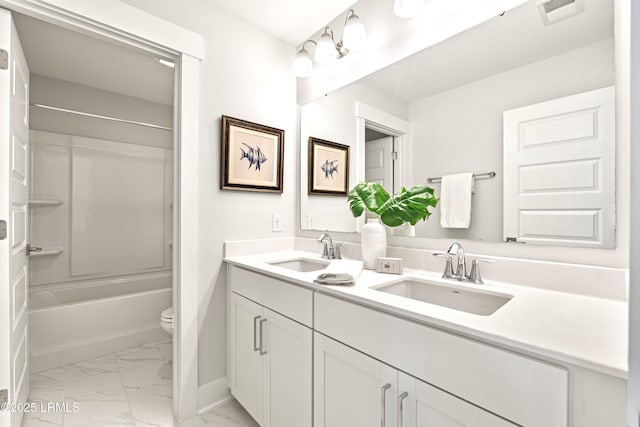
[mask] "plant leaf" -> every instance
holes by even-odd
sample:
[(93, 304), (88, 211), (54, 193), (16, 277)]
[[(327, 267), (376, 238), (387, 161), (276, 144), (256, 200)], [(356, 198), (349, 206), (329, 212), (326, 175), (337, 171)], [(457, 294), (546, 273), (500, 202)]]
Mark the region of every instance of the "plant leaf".
[(381, 221), (385, 224), (393, 227), (401, 225), (406, 222), (415, 225), (418, 221), (427, 219), (431, 214), (427, 207), (436, 207), (438, 200), (434, 195), (434, 190), (426, 186), (415, 186), (408, 190), (403, 187), (401, 192), (388, 199), (377, 211), (380, 216)]
[(358, 217), (361, 216), (365, 209), (377, 214), (379, 209), (390, 199), (390, 196), (382, 186), (376, 183), (364, 182), (357, 185), (349, 192), (348, 199), (351, 211), (354, 217)]

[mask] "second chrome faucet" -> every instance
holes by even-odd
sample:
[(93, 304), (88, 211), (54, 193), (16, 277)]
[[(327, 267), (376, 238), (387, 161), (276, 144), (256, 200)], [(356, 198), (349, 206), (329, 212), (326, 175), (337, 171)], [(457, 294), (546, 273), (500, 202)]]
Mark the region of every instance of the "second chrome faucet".
[[(433, 256), (445, 257), (445, 268), (442, 277), (445, 278), (451, 278), (462, 281), (466, 281), (478, 284), (484, 284), (480, 273), (479, 262), (486, 262), (490, 263), (495, 261), (482, 258), (477, 258), (472, 260), (471, 271), (467, 275), (465, 253), (462, 245), (455, 241), (448, 249), (446, 253), (433, 253)], [(456, 256), (456, 262), (455, 273), (453, 266), (453, 257)]]
[(322, 258), (331, 260), (336, 259), (342, 259), (341, 251), (341, 247), (344, 246), (344, 243), (333, 242), (333, 240), (329, 234), (325, 232), (317, 240), (318, 242), (324, 244), (323, 249)]

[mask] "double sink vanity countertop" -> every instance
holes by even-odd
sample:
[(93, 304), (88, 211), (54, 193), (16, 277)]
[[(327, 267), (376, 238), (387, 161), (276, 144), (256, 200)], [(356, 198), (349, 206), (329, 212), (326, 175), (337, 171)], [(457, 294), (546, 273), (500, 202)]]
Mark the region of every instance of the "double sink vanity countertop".
[[(350, 301), (430, 326), (434, 326), (469, 337), (554, 359), (625, 379), (627, 374), (628, 310), (625, 302), (497, 282), (485, 279), (485, 284), (464, 283), (451, 279), (442, 279), (440, 274), (405, 268), (402, 275), (381, 274), (371, 270), (363, 270), (355, 285), (343, 286), (318, 285), (312, 282), (322, 271), (301, 272), (269, 264), (302, 258), (320, 260), (317, 254), (299, 251), (282, 251), (255, 255), (231, 257), (224, 259), (227, 263), (312, 289), (318, 292)], [(483, 292), (512, 295), (512, 299), (490, 315), (478, 315), (383, 292), (373, 289), (380, 286), (412, 278), (438, 284)]]

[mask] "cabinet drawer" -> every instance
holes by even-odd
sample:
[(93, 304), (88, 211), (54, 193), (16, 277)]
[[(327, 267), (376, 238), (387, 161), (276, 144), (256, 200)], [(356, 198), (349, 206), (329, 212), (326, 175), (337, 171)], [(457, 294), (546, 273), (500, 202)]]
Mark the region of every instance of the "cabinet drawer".
[(508, 419), (525, 426), (566, 427), (568, 414), (568, 373), (564, 369), (539, 361), (371, 309), (317, 293), (315, 299), (315, 326), (316, 330), (455, 395)]
[(307, 326), (311, 327), (313, 318), (313, 294), (311, 290), (237, 267), (228, 265), (228, 283), (231, 291), (241, 295), (257, 303)]

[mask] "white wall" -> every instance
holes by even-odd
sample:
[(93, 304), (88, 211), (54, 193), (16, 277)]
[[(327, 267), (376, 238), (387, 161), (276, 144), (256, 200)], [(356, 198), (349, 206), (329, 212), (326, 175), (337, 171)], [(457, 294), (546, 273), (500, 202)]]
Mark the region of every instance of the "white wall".
[[(199, 242), (200, 268), (198, 283), (183, 283), (182, 286), (197, 286), (199, 294), (198, 316), (199, 350), (198, 374), (201, 387), (226, 376), (226, 273), (223, 263), (223, 242), (227, 240), (290, 236), (294, 234), (297, 180), (296, 97), (296, 84), (291, 68), (296, 52), (295, 48), (257, 29), (244, 21), (217, 8), (205, 0), (188, 0), (180, 2), (179, 7), (171, 0), (126, 0), (126, 2), (204, 36), (205, 40), (205, 54), (201, 69), (201, 114), (200, 140), (192, 142), (198, 144), (200, 180), (199, 185), (199, 213), (201, 238)], [(223, 114), (267, 125), (285, 130), (284, 190), (283, 195), (219, 190), (220, 152), (220, 118)], [(283, 213), (283, 233), (271, 233), (271, 217), (273, 212)]]
[[(170, 128), (173, 126), (173, 107), (166, 105), (102, 90), (36, 74), (30, 74), (30, 102), (70, 109), (95, 114), (148, 123)], [(162, 148), (173, 149), (173, 132), (150, 128), (48, 110), (32, 106), (30, 110), (30, 128), (33, 129), (65, 134), (125, 142)]]
[[(449, 0), (430, 0), (425, 3), (425, 11), (412, 19), (397, 18), (392, 12), (393, 4), (390, 0), (360, 0), (352, 6), (367, 27), (368, 39), (367, 47), (359, 51), (351, 52), (344, 58), (329, 66), (316, 66), (312, 77), (298, 80), (298, 104), (303, 105), (326, 93), (331, 92), (450, 37), (496, 16), (501, 13), (526, 2), (528, 0), (458, 0), (454, 2)], [(342, 14), (330, 23), (338, 38), (342, 35), (344, 24), (345, 14)], [(318, 39), (319, 31), (313, 35), (314, 40)]]
[(132, 275), (171, 269), (172, 211), (170, 205), (172, 198), (173, 154), (171, 150), (106, 140), (30, 130), (30, 199), (59, 200), (60, 206), (46, 206), (30, 205), (29, 219), (31, 243), (44, 249), (61, 249), (62, 253), (49, 256), (34, 256), (30, 261), (30, 286), (78, 281), (88, 284), (89, 279)]
[[(349, 212), (345, 197), (314, 195), (308, 195), (308, 140), (310, 136), (350, 146), (350, 164), (348, 188), (353, 188), (358, 182), (358, 175), (362, 173), (358, 168), (358, 158), (363, 155), (357, 143), (357, 127), (355, 117), (356, 101), (369, 105), (407, 121), (409, 111), (407, 102), (394, 99), (376, 88), (357, 82), (328, 94), (300, 107), (300, 221), (302, 229), (323, 230), (350, 232), (356, 231), (357, 222)], [(308, 223), (309, 215), (313, 216), (312, 226)]]
[[(32, 258), (30, 265), (32, 286), (171, 269), (170, 246), (171, 234), (172, 164), (173, 132), (66, 113), (30, 106), (31, 172), (30, 198), (60, 199), (62, 206), (31, 208), (30, 213), (32, 244), (46, 248), (60, 248), (64, 251), (58, 256)], [(173, 121), (173, 107), (35, 74), (30, 77), (30, 102), (170, 127)], [(126, 203), (128, 196), (130, 204), (127, 209), (105, 210), (104, 206)], [(124, 252), (120, 246), (127, 238), (132, 239)], [(83, 172), (81, 165), (88, 162), (94, 168)], [(141, 194), (145, 197), (145, 203), (138, 203)], [(83, 251), (80, 238), (87, 244)], [(113, 174), (119, 165), (121, 174)], [(137, 234), (146, 229), (148, 234)]]
[[(425, 184), (428, 176), (436, 177), (451, 173), (497, 171), (499, 175), (495, 179), (476, 180), (476, 190), (472, 202), (472, 217), (469, 229), (445, 229), (440, 226), (440, 208), (435, 208), (429, 220), (416, 225), (416, 235), (422, 237), (492, 241), (502, 241), (502, 197), (503, 177), (502, 173), (503, 127), (502, 113), (507, 110), (612, 85), (615, 81), (613, 38), (567, 53), (512, 70), (414, 102), (409, 105), (411, 128), (411, 157), (413, 173), (409, 185)], [(440, 195), (440, 184), (433, 183), (436, 195)]]
[[(631, 165), (640, 165), (640, 120), (636, 119), (640, 116), (640, 3), (629, 0), (619, 0), (616, 4), (616, 18), (619, 23), (616, 29), (616, 48), (619, 53), (620, 61), (616, 64), (620, 70), (619, 79), (625, 84), (622, 88), (621, 101), (629, 108), (622, 120), (625, 130), (632, 141), (629, 156)], [(640, 170), (636, 167), (631, 170), (630, 202), (631, 218), (637, 219), (631, 222), (630, 231), (631, 235), (630, 252), (630, 273), (629, 308), (630, 316), (629, 339), (629, 373), (627, 395), (627, 422), (630, 427), (640, 427), (640, 287), (640, 224), (637, 220), (640, 216)]]

